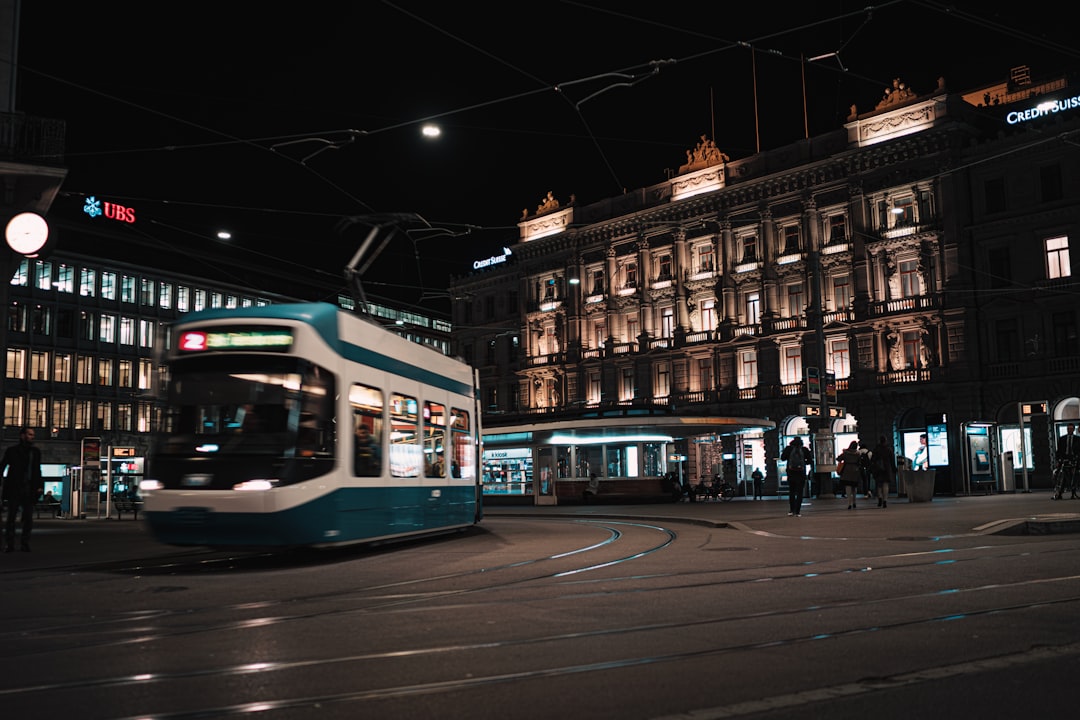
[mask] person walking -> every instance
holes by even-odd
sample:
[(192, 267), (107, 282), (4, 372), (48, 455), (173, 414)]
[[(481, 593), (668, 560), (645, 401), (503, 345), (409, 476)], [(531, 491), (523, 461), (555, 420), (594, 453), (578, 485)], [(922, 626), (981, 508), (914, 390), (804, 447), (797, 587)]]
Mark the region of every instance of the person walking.
[(1077, 499), (1076, 475), (1077, 461), (1080, 456), (1080, 436), (1075, 435), (1075, 427), (1074, 423), (1067, 423), (1066, 433), (1058, 439), (1055, 455), (1058, 466), (1058, 481), (1055, 488), (1053, 499), (1062, 499), (1062, 494), (1065, 489), (1071, 490), (1071, 499)]
[(855, 509), (859, 488), (862, 478), (862, 471), (860, 464), (859, 442), (854, 439), (838, 458), (838, 472), (841, 484), (845, 485), (845, 494), (849, 501), (847, 509)]
[(34, 513), (34, 505), (44, 489), (41, 467), (41, 452), (34, 444), (35, 434), (34, 428), (22, 427), (19, 434), (19, 443), (8, 447), (0, 460), (0, 477), (6, 472), (2, 496), (7, 503), (7, 514), (5, 526), (6, 552), (13, 552), (15, 542), (15, 524), (17, 512), (22, 512), (22, 521), (20, 549), (25, 552), (29, 552)]
[(763, 484), (764, 476), (759, 468), (755, 468), (751, 475), (753, 495), (753, 500), (763, 499)]
[(860, 440), (858, 444), (858, 449), (860, 460), (861, 482), (859, 488), (859, 495), (868, 499), (874, 496), (874, 492), (872, 488), (873, 480), (870, 464), (872, 451), (868, 443)]
[(803, 444), (801, 437), (795, 436), (781, 454), (781, 460), (786, 461), (787, 478), (789, 489), (789, 516), (801, 517), (801, 509), (807, 476), (807, 467), (812, 463), (812, 457)]
[(871, 452), (871, 470), (877, 490), (878, 507), (886, 508), (890, 487), (894, 484), (897, 471), (896, 456), (885, 435), (880, 435), (876, 445)]

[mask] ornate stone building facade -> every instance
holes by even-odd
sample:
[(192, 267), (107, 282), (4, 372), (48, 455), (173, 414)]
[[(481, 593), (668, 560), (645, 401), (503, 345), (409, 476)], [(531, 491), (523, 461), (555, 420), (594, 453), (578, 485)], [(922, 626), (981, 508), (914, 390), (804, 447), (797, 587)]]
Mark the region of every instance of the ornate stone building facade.
[[(791, 145), (733, 161), (703, 136), (674, 178), (590, 205), (559, 202), (550, 191), (534, 215), (524, 212), (507, 260), (451, 281), (457, 350), (479, 369), (488, 430), (504, 425), (634, 413), (693, 415), (724, 414), (770, 418), (778, 429), (758, 435), (684, 439), (691, 477), (715, 471), (715, 456), (735, 458), (739, 480), (761, 465), (775, 488), (784, 478), (775, 461), (788, 436), (830, 430), (837, 445), (857, 437), (871, 445), (883, 434), (906, 456), (928, 430), (937, 449), (938, 493), (1049, 485), (1052, 441), (1065, 419), (1077, 417), (1080, 382), (1077, 283), (1071, 267), (1079, 232), (1080, 153), (1070, 140), (1080, 131), (1080, 97), (1061, 79), (1040, 83), (1024, 77), (954, 95), (944, 83), (921, 95), (897, 79), (874, 110), (860, 115), (855, 108), (841, 129)], [(835, 406), (807, 396), (807, 371), (814, 367), (836, 392)], [(814, 491), (830, 492), (827, 474)]]

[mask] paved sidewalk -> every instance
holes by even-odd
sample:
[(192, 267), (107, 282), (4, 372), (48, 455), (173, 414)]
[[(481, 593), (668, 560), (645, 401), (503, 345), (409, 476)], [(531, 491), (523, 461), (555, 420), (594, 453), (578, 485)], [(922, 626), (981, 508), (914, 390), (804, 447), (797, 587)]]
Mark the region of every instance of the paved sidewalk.
[[(485, 505), (486, 518), (550, 516), (651, 519), (668, 522), (691, 522), (713, 527), (726, 527), (784, 537), (916, 539), (943, 539), (948, 537), (997, 534), (1028, 535), (1080, 533), (1080, 500), (1052, 500), (1049, 490), (995, 495), (935, 496), (931, 502), (913, 503), (904, 498), (890, 500), (887, 509), (876, 508), (876, 500), (860, 498), (857, 509), (848, 511), (846, 499), (810, 499), (804, 502), (802, 517), (787, 517), (787, 499), (773, 497), (760, 501), (738, 498), (729, 502), (531, 506)], [(35, 521), (30, 552), (0, 553), (0, 575), (47, 570), (78, 570), (191, 553), (187, 550), (157, 543), (141, 520), (128, 517), (122, 520), (101, 518), (75, 519), (43, 518)]]
[(1036, 535), (1080, 532), (1080, 500), (1052, 500), (1050, 490), (989, 495), (935, 496), (931, 502), (913, 503), (904, 498), (890, 500), (886, 508), (878, 508), (875, 498), (859, 498), (855, 510), (847, 510), (847, 499), (813, 498), (804, 501), (801, 517), (788, 517), (788, 499), (774, 497), (756, 501), (740, 497), (729, 502), (666, 503), (660, 504), (604, 504), (549, 506), (484, 506), (485, 517), (551, 515), (652, 518), (693, 522), (718, 527), (730, 527), (779, 535), (804, 535), (880, 538), (899, 537), (939, 537), (986, 534)]

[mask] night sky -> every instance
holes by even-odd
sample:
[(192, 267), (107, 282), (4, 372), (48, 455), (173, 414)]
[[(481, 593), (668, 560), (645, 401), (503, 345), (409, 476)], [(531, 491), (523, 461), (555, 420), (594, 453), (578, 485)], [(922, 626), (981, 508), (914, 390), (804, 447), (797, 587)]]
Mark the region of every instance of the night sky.
[[(919, 94), (932, 91), (940, 75), (956, 91), (1007, 78), (1011, 67), (1027, 64), (1036, 78), (1076, 69), (1079, 53), (1056, 3), (961, 3), (956, 11), (934, 2), (846, 3), (748, 4), (554, 2), (498, 5), (313, 1), (288, 5), (261, 2), (107, 3), (78, 7), (23, 1), (16, 110), (67, 121), (67, 177), (53, 212), (79, 220), (82, 196), (91, 195), (136, 209), (141, 238), (198, 250), (221, 245), (211, 237), (219, 227), (231, 230), (233, 251), (295, 263), (298, 271), (338, 276), (363, 239), (371, 217), (400, 212), (422, 218), (392, 240), (368, 275), (368, 293), (445, 311), (446, 276), (467, 273), (472, 260), (514, 243), (523, 209), (533, 213), (549, 190), (563, 203), (587, 204), (665, 180), (704, 134), (733, 159), (789, 144), (840, 127), (854, 103), (860, 113), (872, 110), (896, 76)], [(419, 128), (428, 119), (441, 125), (442, 137), (426, 141)]]

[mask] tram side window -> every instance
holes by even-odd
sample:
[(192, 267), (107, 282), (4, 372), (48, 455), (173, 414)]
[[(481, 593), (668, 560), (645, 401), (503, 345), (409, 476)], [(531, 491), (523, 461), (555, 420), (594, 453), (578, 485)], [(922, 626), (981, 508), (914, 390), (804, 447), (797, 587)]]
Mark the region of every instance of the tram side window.
[(474, 471), (475, 459), (475, 447), (472, 440), (470, 418), (468, 411), (452, 407), (451, 412), (452, 424), (451, 428), (452, 450), (450, 469), (452, 478), (475, 479)]
[(425, 477), (446, 477), (445, 452), (445, 433), (447, 418), (445, 405), (431, 402), (424, 402), (424, 449)]
[(390, 472), (393, 477), (418, 477), (423, 455), (418, 436), (419, 423), (418, 402), (416, 398), (397, 393), (393, 393), (390, 400), (391, 426), (389, 445)]
[(361, 384), (353, 384), (350, 389), (349, 399), (353, 415), (354, 445), (354, 475), (368, 477), (379, 476), (381, 472), (382, 449), (384, 445), (383, 418), (384, 405), (382, 391), (377, 388)]

